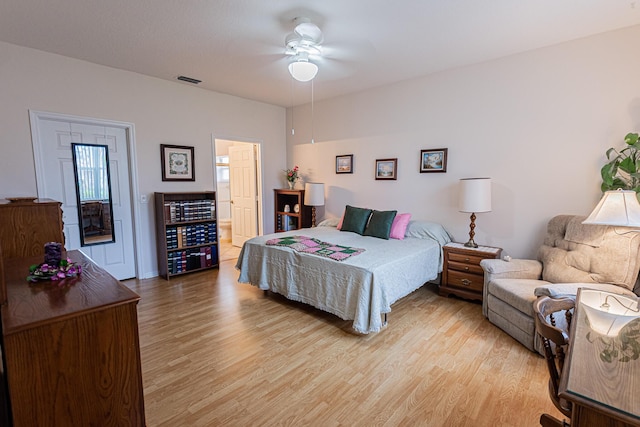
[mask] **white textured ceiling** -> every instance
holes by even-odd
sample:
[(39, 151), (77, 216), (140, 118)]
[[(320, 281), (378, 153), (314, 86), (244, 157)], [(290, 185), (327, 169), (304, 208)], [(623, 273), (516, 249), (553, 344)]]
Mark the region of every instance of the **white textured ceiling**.
[(292, 83), (286, 67), (288, 60), (284, 54), (284, 39), (293, 29), (293, 17), (309, 17), (324, 33), (324, 58), (319, 61), (320, 70), (315, 80), (315, 100), (324, 99), (554, 44), (640, 23), (640, 6), (633, 0), (304, 0), (297, 1), (274, 0), (0, 0), (0, 40), (105, 65), (174, 81), (179, 74), (203, 80), (198, 87), (283, 106), (309, 102), (310, 84)]

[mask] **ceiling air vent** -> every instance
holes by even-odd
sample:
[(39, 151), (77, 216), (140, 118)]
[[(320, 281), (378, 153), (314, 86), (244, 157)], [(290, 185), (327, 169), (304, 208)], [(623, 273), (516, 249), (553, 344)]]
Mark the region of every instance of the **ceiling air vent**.
[(190, 77), (184, 76), (180, 75), (182, 76), (178, 76), (177, 79), (182, 81), (194, 84), (198, 84), (201, 83), (201, 80), (195, 79)]

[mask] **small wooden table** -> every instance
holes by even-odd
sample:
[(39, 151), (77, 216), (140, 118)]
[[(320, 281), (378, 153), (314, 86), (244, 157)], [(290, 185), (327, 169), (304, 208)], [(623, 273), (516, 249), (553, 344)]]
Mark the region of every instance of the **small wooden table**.
[(463, 298), (482, 301), (483, 297), (484, 277), (484, 272), (479, 263), (484, 259), (494, 259), (500, 257), (502, 249), (497, 247), (481, 246), (477, 248), (472, 248), (464, 246), (464, 244), (451, 242), (447, 244), (443, 247), (444, 259), (442, 278), (439, 288), (439, 293), (441, 296), (456, 295)]
[[(620, 338), (602, 337), (590, 329), (585, 311), (580, 302), (580, 291), (579, 289), (575, 311), (572, 323), (568, 356), (565, 362), (559, 387), (559, 396), (573, 403), (571, 422), (571, 426), (598, 426), (617, 427), (640, 426), (640, 360), (620, 361), (618, 357), (613, 357), (610, 363), (603, 361), (600, 356), (603, 350), (620, 344)], [(639, 318), (633, 322), (640, 322)]]

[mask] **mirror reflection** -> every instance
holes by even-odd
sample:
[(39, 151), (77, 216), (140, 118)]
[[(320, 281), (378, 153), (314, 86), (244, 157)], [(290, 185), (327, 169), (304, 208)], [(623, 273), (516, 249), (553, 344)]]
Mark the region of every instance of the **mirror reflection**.
[(77, 199), (81, 246), (110, 243), (114, 242), (112, 206), (108, 152), (108, 145), (103, 145), (72, 143), (72, 149)]

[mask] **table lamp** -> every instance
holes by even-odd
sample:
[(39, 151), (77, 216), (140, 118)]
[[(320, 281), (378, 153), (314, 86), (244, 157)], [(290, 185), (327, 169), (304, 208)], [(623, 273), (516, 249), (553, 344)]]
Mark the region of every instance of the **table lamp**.
[[(638, 306), (638, 302), (630, 297), (592, 290), (583, 290), (581, 294), (581, 301), (584, 305), (591, 328), (595, 331), (607, 336), (617, 336), (620, 330), (633, 319), (640, 317), (640, 310)], [(639, 231), (632, 229), (640, 227), (640, 205), (635, 191), (618, 189), (605, 192), (600, 201), (588, 217), (584, 220), (583, 224), (605, 225), (633, 228), (629, 231)]]
[(635, 191), (618, 189), (605, 192), (603, 196), (597, 205), (591, 213), (583, 222), (583, 224), (606, 225), (628, 227), (640, 227), (640, 206)]
[(580, 301), (585, 309), (590, 326), (594, 331), (606, 336), (617, 336), (622, 328), (635, 319), (640, 318), (640, 310), (638, 307), (638, 301), (630, 297), (597, 290), (583, 289), (580, 294)]
[(491, 178), (466, 178), (460, 180), (459, 189), (459, 212), (471, 213), (470, 220), (470, 224), (469, 241), (464, 244), (464, 246), (474, 248), (478, 247), (474, 240), (475, 232), (474, 233), (475, 225), (476, 213), (488, 212), (491, 211)]
[(324, 193), (324, 183), (305, 183), (305, 187), (304, 204), (308, 206), (312, 206), (312, 227), (316, 227), (316, 206), (323, 206), (325, 202)]

